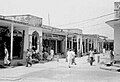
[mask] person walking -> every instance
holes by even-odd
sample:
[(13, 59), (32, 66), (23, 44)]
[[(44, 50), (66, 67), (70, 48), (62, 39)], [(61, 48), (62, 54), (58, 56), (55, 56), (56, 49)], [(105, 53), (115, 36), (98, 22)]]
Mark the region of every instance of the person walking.
[(112, 48), (110, 51), (110, 60), (112, 66), (114, 61), (114, 56)]
[(73, 64), (77, 65), (75, 61), (75, 57), (76, 55), (74, 51), (74, 50), (71, 51), (72, 57), (72, 64)]
[(27, 49), (26, 62), (26, 67), (28, 67), (28, 65), (32, 66), (32, 52), (28, 49)]
[(90, 55), (89, 56), (90, 60), (90, 64), (92, 67), (94, 60), (94, 52), (92, 48), (89, 53)]
[(67, 52), (67, 57), (68, 63), (68, 67), (71, 68), (72, 59), (72, 55), (71, 50), (70, 48)]

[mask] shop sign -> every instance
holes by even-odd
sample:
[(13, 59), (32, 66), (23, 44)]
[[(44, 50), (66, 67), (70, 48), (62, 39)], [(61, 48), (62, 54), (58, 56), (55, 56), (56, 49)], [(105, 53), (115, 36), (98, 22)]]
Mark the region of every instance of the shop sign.
[(120, 18), (120, 2), (114, 2), (114, 8), (115, 14), (115, 18)]
[(62, 29), (57, 28), (53, 28), (52, 31), (53, 32), (62, 32)]
[(43, 39), (56, 39), (60, 40), (64, 39), (64, 37), (59, 35), (53, 34), (43, 34)]

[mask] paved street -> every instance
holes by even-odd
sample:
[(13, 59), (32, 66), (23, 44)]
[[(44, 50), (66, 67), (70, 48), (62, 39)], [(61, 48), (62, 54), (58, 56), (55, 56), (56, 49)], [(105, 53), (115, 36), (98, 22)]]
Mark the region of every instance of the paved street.
[(90, 66), (88, 62), (87, 61), (87, 57), (81, 57), (83, 58), (78, 58), (76, 59), (77, 65), (73, 65), (70, 69), (69, 67), (68, 69), (67, 62), (65, 62), (65, 59), (60, 59), (60, 61), (59, 62), (55, 61), (53, 61), (43, 64), (36, 64), (31, 67), (24, 67), (24, 66), (13, 68), (1, 69), (0, 72), (0, 82), (116, 82), (120, 81), (120, 73), (118, 72), (111, 71), (99, 69), (100, 65), (96, 63), (98, 62), (96, 61), (93, 66)]

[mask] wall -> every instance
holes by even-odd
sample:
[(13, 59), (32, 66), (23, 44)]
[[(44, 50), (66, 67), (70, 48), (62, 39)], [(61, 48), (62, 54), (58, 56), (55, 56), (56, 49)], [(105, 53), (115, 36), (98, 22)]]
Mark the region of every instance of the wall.
[(115, 55), (115, 59), (120, 59), (120, 27), (115, 27), (114, 30), (114, 45)]

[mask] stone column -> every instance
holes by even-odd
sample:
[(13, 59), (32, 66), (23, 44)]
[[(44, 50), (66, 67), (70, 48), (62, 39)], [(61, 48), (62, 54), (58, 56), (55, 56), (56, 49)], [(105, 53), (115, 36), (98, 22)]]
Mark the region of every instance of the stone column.
[(98, 49), (98, 52), (100, 52), (99, 47), (99, 42), (97, 43), (98, 47), (97, 45)]
[(13, 31), (14, 27), (12, 23), (11, 26), (11, 45), (10, 52), (11, 50), (10, 54), (10, 58), (12, 61), (13, 57)]
[(67, 35), (66, 33), (65, 40), (65, 56), (67, 52)]
[(43, 50), (42, 41), (42, 36), (39, 36), (39, 51), (41, 54)]
[(39, 53), (40, 49), (40, 37), (36, 38), (38, 39), (37, 42), (37, 50)]
[(71, 39), (71, 49), (73, 49), (73, 36)]
[(29, 40), (29, 44), (28, 48), (31, 49), (32, 47), (32, 35), (29, 35), (28, 39), (29, 38), (28, 42)]
[(97, 49), (97, 39), (95, 39), (95, 49)]
[(96, 37), (96, 47), (98, 53), (98, 39)]
[(89, 53), (89, 37), (87, 40), (87, 50)]
[(57, 55), (57, 39), (56, 41), (55, 44), (56, 42), (55, 47), (55, 52)]
[(83, 44), (82, 42), (83, 40), (81, 35), (80, 42), (80, 51), (83, 55)]
[(86, 39), (84, 39), (84, 49), (86, 55)]
[(95, 39), (93, 39), (94, 47), (94, 51), (96, 48), (95, 43), (96, 45)]
[(71, 48), (71, 41), (68, 40), (68, 43), (69, 47), (67, 48)]
[(92, 40), (93, 41), (91, 38), (91, 48), (93, 48), (92, 42), (93, 44)]
[(79, 36), (77, 36), (77, 55), (79, 56), (78, 52), (79, 50)]

